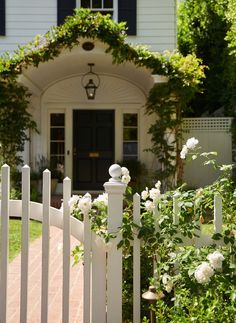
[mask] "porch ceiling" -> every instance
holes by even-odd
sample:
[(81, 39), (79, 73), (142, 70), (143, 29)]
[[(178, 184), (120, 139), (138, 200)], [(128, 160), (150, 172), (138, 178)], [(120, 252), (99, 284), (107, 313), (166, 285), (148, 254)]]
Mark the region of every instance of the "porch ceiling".
[(30, 67), (24, 70), (18, 80), (25, 85), (31, 90), (33, 94), (40, 95), (49, 87), (57, 82), (67, 78), (73, 77), (77, 75), (80, 76), (89, 71), (88, 63), (94, 63), (95, 65), (93, 71), (99, 75), (108, 75), (124, 79), (132, 83), (141, 89), (146, 95), (154, 83), (150, 70), (142, 67), (138, 68), (132, 63), (128, 62), (123, 64), (116, 65), (112, 63), (112, 55), (105, 53), (106, 45), (100, 42), (94, 42), (95, 46), (93, 50), (89, 51), (85, 51), (82, 47), (82, 45), (85, 40), (80, 42), (82, 44), (70, 50), (65, 50), (57, 57), (53, 60), (47, 61), (49, 62), (40, 63), (38, 67)]

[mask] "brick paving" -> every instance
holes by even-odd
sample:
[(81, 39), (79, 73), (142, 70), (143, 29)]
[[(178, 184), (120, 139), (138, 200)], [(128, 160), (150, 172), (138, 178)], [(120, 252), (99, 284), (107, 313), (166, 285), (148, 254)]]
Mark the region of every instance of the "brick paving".
[[(62, 322), (62, 255), (62, 231), (55, 227), (51, 226), (50, 231), (50, 256), (49, 289), (49, 306), (48, 323), (58, 323)], [(41, 309), (41, 254), (42, 239), (40, 238), (30, 244), (29, 259), (29, 278), (28, 301), (28, 323), (40, 323)], [(8, 301), (8, 323), (16, 323), (20, 322), (20, 265), (21, 256), (19, 255), (9, 264), (9, 278)], [(70, 293), (70, 323), (83, 323), (83, 265), (79, 264), (71, 268)], [(79, 242), (71, 236), (71, 250)]]

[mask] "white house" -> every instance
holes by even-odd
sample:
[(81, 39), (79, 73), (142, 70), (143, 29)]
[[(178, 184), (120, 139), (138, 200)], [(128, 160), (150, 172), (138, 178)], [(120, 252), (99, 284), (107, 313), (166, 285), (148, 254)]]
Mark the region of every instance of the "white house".
[[(150, 141), (147, 133), (150, 123), (150, 118), (145, 113), (144, 105), (150, 89), (155, 82), (162, 81), (161, 77), (151, 75), (150, 69), (135, 67), (133, 63), (128, 63), (117, 65), (112, 64), (112, 56), (106, 52), (106, 45), (96, 40), (83, 39), (80, 45), (70, 51), (65, 50), (55, 59), (24, 70), (20, 76), (19, 81), (28, 87), (32, 94), (30, 105), (30, 112), (38, 126), (39, 134), (34, 133), (30, 134), (31, 140), (26, 147), (24, 156), (25, 162), (34, 165), (35, 159), (44, 156), (51, 160), (64, 165), (65, 174), (73, 179), (73, 190), (99, 190), (107, 176), (108, 166), (114, 162), (126, 159), (137, 159), (152, 167), (154, 159), (152, 154), (145, 152), (145, 148), (150, 147)], [(76, 0), (20, 0), (0, 0), (0, 55), (5, 51), (13, 52), (20, 45), (24, 45), (38, 34), (42, 35), (49, 30), (51, 26), (62, 23), (66, 15), (72, 14), (75, 7), (82, 7), (111, 14), (114, 20), (121, 21), (127, 21), (128, 31), (128, 37), (127, 42), (146, 45), (153, 51), (173, 50), (176, 46), (176, 0), (170, 0)], [(92, 76), (97, 87), (95, 99), (88, 99), (84, 87)], [(83, 76), (90, 71), (98, 75), (99, 83), (96, 76), (91, 74)]]
[[(112, 55), (106, 53), (107, 45), (97, 40), (82, 39), (79, 45), (70, 50), (63, 50), (58, 57), (46, 62), (40, 63), (38, 67), (29, 67), (23, 70), (19, 78), (20, 82), (28, 87), (31, 93), (30, 112), (37, 123), (40, 134), (30, 133), (31, 140), (25, 147), (24, 159), (27, 164), (34, 165), (37, 159), (43, 156), (64, 166), (65, 174), (73, 179), (73, 191), (88, 189), (93, 190), (100, 189), (102, 184), (107, 178), (107, 168), (112, 162), (128, 159), (137, 159), (143, 162), (151, 169), (157, 165), (154, 155), (145, 151), (151, 144), (147, 132), (150, 125), (153, 121), (151, 117), (146, 115), (144, 106), (150, 89), (156, 83), (165, 80), (159, 75), (152, 75), (150, 69), (136, 66), (131, 62), (114, 65)], [(83, 7), (102, 12), (111, 14), (115, 21), (127, 21), (127, 43), (142, 44), (148, 46), (149, 50), (155, 52), (171, 51), (176, 48), (176, 0), (101, 0), (97, 1), (87, 0), (43, 0), (39, 2), (35, 0), (0, 0), (0, 55), (6, 51), (12, 52), (20, 45), (26, 44), (38, 34), (43, 35), (53, 26), (63, 23), (65, 16), (73, 13), (74, 8)], [(191, 121), (191, 128), (188, 120), (187, 133), (183, 137), (197, 136), (205, 150), (217, 150), (219, 154), (219, 162), (226, 164), (232, 162), (232, 146), (228, 120), (208, 119), (206, 128), (205, 121)], [(186, 166), (184, 178), (192, 187), (210, 183), (216, 176), (208, 170), (200, 171), (200, 164)], [(88, 99), (84, 87), (92, 76), (97, 87), (95, 99)], [(90, 70), (98, 76), (100, 84), (93, 73), (84, 77)], [(214, 140), (216, 134), (225, 139)], [(194, 124), (198, 123), (197, 134)], [(199, 122), (204, 122), (204, 127), (200, 126)], [(220, 124), (227, 124), (224, 128)]]

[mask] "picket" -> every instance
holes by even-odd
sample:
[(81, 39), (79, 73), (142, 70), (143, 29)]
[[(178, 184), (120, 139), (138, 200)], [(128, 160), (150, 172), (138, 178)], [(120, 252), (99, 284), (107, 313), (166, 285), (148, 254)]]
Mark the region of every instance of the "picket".
[(223, 222), (222, 215), (222, 200), (220, 195), (218, 194), (217, 193), (214, 197), (214, 229), (215, 233), (221, 233), (222, 231), (222, 226)]
[(90, 215), (86, 212), (84, 215), (84, 272), (84, 323), (90, 323), (91, 311), (91, 296), (90, 292), (91, 284), (91, 226), (89, 216)]
[[(68, 203), (63, 203), (63, 283), (62, 290), (63, 298), (62, 296), (63, 301), (62, 308), (62, 323), (66, 323), (69, 322), (69, 311), (70, 283), (70, 208)], [(63, 200), (68, 202), (71, 196), (71, 181), (69, 178), (65, 178), (63, 182)]]
[(106, 252), (104, 242), (93, 234), (92, 245), (92, 277), (91, 281), (92, 285), (91, 296), (91, 322), (96, 323), (106, 323)]
[(43, 217), (42, 240), (42, 278), (41, 301), (41, 323), (48, 323), (48, 300), (49, 268), (49, 254), (50, 232), (50, 213), (49, 208), (50, 210), (51, 184), (51, 176), (50, 171), (46, 170), (43, 173)]
[(22, 168), (22, 236), (21, 259), (21, 292), (20, 301), (21, 299), (20, 306), (20, 323), (27, 323), (27, 312), (28, 290), (28, 276), (29, 254), (29, 226), (30, 212), (29, 214), (30, 206), (29, 207), (30, 199), (30, 169), (27, 165)]
[(7, 290), (8, 282), (8, 262), (9, 244), (8, 240), (9, 240), (8, 234), (9, 224), (9, 202), (10, 180), (10, 168), (6, 165), (2, 165), (2, 176), (1, 190), (2, 194), (1, 213), (0, 211), (1, 217), (1, 264), (0, 269), (1, 267), (0, 288), (0, 323), (7, 323), (7, 308), (8, 294)]
[[(135, 323), (139, 323), (140, 322), (141, 312), (140, 308), (141, 296), (141, 288), (140, 284), (141, 278), (140, 269), (141, 271), (140, 264), (140, 240), (137, 236), (137, 234), (138, 230), (136, 230), (134, 235), (133, 248), (133, 320)], [(133, 207), (134, 205), (133, 214), (133, 220), (136, 225), (140, 226), (140, 198), (139, 194), (136, 193), (133, 198)]]

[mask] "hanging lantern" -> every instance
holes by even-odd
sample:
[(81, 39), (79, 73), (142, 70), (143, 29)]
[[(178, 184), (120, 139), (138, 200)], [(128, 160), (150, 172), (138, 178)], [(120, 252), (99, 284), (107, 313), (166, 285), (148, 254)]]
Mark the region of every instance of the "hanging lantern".
[(98, 75), (92, 71), (92, 69), (94, 65), (93, 63), (88, 63), (88, 65), (90, 68), (89, 72), (83, 75), (81, 82), (82, 82), (82, 85), (85, 89), (88, 101), (89, 100), (93, 100), (95, 99), (96, 91), (100, 84), (100, 79)]

